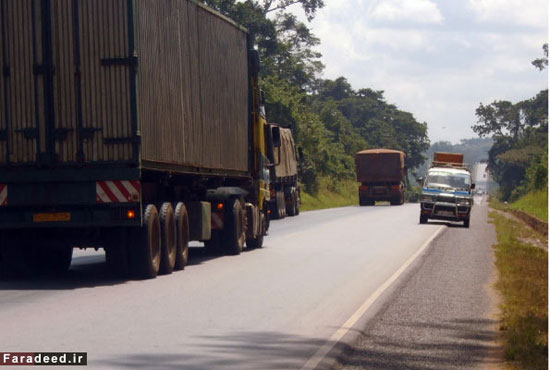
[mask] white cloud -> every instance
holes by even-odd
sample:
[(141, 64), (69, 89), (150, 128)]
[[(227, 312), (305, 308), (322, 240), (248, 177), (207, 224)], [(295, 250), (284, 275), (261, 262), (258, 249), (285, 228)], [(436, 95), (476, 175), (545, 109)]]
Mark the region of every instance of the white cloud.
[(547, 0), (526, 1), (524, 0), (469, 0), (468, 5), (475, 15), (478, 21), (488, 21), (510, 25), (517, 25), (533, 27), (547, 27), (548, 19), (548, 4)]
[(379, 0), (371, 6), (370, 17), (375, 20), (380, 21), (403, 22), (403, 21), (416, 23), (441, 24), (444, 18), (436, 4), (429, 0)]
[[(387, 102), (413, 114), (418, 121), (427, 121), (431, 141), (445, 140), (456, 142), (463, 138), (476, 137), (470, 127), (476, 123), (475, 110), (481, 102), (488, 104), (495, 100), (506, 100), (515, 102), (533, 97), (541, 90), (548, 87), (548, 69), (541, 73), (531, 65), (531, 61), (542, 56), (542, 44), (548, 41), (548, 30), (546, 20), (538, 28), (539, 20), (525, 22), (528, 17), (540, 18), (540, 13), (546, 17), (548, 5), (542, 0), (524, 0), (520, 2), (500, 0), (467, 1), (461, 0), (445, 0), (438, 3), (438, 8), (429, 1), (409, 0), (329, 0), (311, 24), (314, 34), (322, 40), (319, 48), (326, 68), (322, 77), (332, 79), (344, 76), (355, 89), (366, 88), (384, 91)], [(497, 18), (508, 18), (510, 26)], [(421, 24), (417, 20), (431, 20)], [(413, 10), (422, 9), (422, 3), (427, 11)]]

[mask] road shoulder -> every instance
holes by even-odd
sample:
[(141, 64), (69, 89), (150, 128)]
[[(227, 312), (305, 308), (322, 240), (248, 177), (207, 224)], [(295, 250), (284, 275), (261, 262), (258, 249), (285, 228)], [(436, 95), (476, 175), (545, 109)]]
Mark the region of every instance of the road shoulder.
[(494, 257), (492, 246), (496, 240), (494, 226), (488, 223), (488, 206), (474, 207), (473, 223), (469, 229), (449, 225), (443, 235), (435, 240), (418, 262), (399, 280), (390, 296), (385, 298), (372, 318), (367, 321), (363, 329), (358, 331), (355, 341), (348, 345), (341, 345), (336, 368), (348, 370), (355, 369), (437, 369), (492, 368), (501, 362), (501, 353), (498, 343), (498, 319), (495, 315), (498, 307), (498, 300), (492, 289), (495, 277)]

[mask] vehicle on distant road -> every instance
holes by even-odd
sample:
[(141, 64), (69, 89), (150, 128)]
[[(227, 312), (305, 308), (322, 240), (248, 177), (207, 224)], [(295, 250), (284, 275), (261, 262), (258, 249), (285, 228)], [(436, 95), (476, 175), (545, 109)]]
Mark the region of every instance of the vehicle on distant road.
[(456, 153), (440, 153), (436, 152), (431, 167), (428, 171), (424, 179), (419, 179), (423, 184), (420, 206), (420, 224), (427, 223), (429, 219), (463, 222), (464, 227), (469, 227), (471, 211), (473, 204), (473, 190), (476, 186), (472, 182), (472, 177), (468, 167), (463, 164), (463, 155)]
[(375, 205), (375, 201), (389, 201), (391, 205), (402, 205), (404, 202), (404, 180), (406, 175), (405, 160), (405, 153), (401, 151), (386, 149), (369, 149), (356, 153), (355, 158), (357, 181), (361, 183), (359, 187), (359, 202), (360, 206), (364, 206)]
[[(270, 194), (269, 207), (271, 219), (280, 219), (285, 217), (298, 215), (300, 211), (301, 201), (301, 194), (298, 179), (296, 148), (291, 129), (279, 125), (274, 123), (267, 124), (267, 135), (268, 143), (273, 143), (273, 145), (268, 145), (268, 158), (272, 164), (270, 167)], [(276, 142), (278, 137), (280, 137), (280, 142)]]

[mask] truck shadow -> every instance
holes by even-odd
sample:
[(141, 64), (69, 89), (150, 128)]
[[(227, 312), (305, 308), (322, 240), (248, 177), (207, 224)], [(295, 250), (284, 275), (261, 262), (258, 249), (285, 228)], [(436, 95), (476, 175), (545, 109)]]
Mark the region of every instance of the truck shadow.
[[(66, 290), (107, 286), (112, 286), (122, 284), (136, 280), (130, 277), (122, 277), (118, 276), (109, 270), (105, 262), (105, 255), (101, 252), (93, 255), (74, 256), (72, 260), (70, 269), (67, 273), (59, 275), (38, 274), (31, 277), (11, 278), (0, 278), (0, 291), (15, 290)], [(199, 265), (218, 258), (225, 257), (220, 253), (216, 253), (209, 251), (203, 247), (193, 246), (189, 248), (189, 257), (187, 266), (192, 266)], [(185, 274), (185, 271), (174, 271), (173, 274)], [(247, 252), (246, 248), (243, 253)]]
[(429, 220), (428, 225), (437, 225), (446, 226), (450, 228), (455, 228), (464, 229), (468, 230), (468, 228), (464, 228), (463, 224), (462, 223), (447, 221), (430, 221)]

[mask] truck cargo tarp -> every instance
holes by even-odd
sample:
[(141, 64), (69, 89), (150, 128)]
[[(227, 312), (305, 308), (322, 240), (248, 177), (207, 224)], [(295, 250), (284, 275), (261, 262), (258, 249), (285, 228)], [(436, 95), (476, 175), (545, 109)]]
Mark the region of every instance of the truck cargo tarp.
[(275, 150), (275, 163), (279, 163), (276, 167), (276, 177), (280, 178), (283, 177), (297, 176), (297, 164), (295, 150), (295, 146), (291, 130), (287, 128), (280, 128), (281, 143), (281, 147)]
[(436, 162), (442, 163), (457, 164), (463, 164), (463, 154), (457, 153), (456, 153), (435, 152), (433, 161)]
[(404, 153), (400, 151), (385, 149), (372, 149), (358, 152), (355, 157), (357, 181), (362, 182), (399, 182), (403, 179), (405, 171), (405, 165), (404, 161), (405, 157)]

